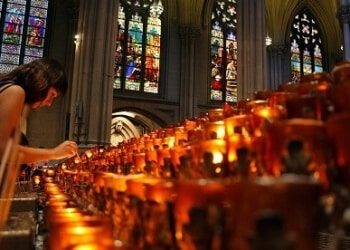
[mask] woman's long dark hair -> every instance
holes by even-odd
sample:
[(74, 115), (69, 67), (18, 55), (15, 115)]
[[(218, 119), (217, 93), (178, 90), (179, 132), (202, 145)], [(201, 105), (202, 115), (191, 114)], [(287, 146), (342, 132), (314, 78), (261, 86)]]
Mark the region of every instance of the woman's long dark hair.
[(12, 83), (21, 86), (24, 90), (26, 95), (25, 100), (26, 103), (31, 104), (35, 102), (44, 100), (47, 94), (50, 87), (52, 87), (62, 94), (66, 92), (68, 85), (66, 76), (62, 66), (59, 62), (53, 59), (45, 58), (41, 58), (43, 59), (38, 59), (26, 64), (21, 65), (12, 71), (4, 75), (0, 75), (0, 81)]

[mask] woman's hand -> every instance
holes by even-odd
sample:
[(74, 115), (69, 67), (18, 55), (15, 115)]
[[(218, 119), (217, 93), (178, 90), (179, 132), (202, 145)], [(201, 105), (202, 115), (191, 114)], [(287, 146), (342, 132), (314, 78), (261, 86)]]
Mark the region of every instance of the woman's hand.
[(54, 148), (53, 147), (53, 152), (56, 160), (57, 159), (68, 158), (73, 156), (77, 154), (78, 147), (76, 143), (73, 141), (65, 141)]

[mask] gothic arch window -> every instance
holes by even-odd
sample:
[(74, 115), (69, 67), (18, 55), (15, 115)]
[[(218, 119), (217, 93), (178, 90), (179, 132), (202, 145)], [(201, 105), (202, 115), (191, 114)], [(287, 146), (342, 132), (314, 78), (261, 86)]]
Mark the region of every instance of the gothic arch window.
[(2, 73), (10, 71), (20, 64), (27, 63), (36, 59), (43, 57), (45, 53), (47, 28), (47, 21), (49, 6), (49, 0), (0, 0), (0, 44), (0, 72)]
[(291, 41), (291, 61), (292, 81), (297, 83), (302, 75), (309, 74), (315, 72), (322, 72), (324, 67), (323, 64), (324, 52), (322, 40), (320, 35), (320, 31), (317, 24), (315, 20), (309, 12), (305, 9), (304, 9), (296, 15), (293, 22), (290, 35)]
[(163, 8), (161, 0), (120, 0), (118, 16), (118, 33), (115, 52), (115, 75), (114, 88), (119, 90), (144, 93), (159, 94), (160, 66), (160, 59), (161, 29)]
[(211, 57), (210, 95), (210, 100), (213, 101), (237, 102), (237, 22), (237, 5), (236, 0), (216, 0), (212, 9), (211, 26), (211, 45), (210, 49)]

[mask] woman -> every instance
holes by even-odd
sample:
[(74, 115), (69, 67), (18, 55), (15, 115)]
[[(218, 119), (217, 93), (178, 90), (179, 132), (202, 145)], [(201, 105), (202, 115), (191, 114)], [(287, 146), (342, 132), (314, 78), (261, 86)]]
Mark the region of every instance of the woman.
[[(14, 134), (21, 117), (24, 106), (27, 105), (31, 108), (35, 109), (51, 105), (58, 95), (66, 93), (67, 87), (67, 80), (62, 67), (58, 62), (52, 59), (42, 58), (31, 62), (27, 64), (21, 65), (9, 73), (0, 76), (0, 161), (1, 161), (8, 141)], [(56, 147), (51, 149), (35, 148), (24, 146), (18, 146), (21, 154), (21, 162), (28, 163), (57, 159), (61, 159), (73, 156), (77, 153), (77, 146), (75, 142), (70, 141), (66, 141)]]

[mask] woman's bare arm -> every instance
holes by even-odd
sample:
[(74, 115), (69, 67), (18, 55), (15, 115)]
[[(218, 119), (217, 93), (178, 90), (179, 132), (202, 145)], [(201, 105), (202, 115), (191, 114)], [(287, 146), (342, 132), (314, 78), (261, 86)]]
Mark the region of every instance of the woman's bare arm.
[(37, 148), (22, 146), (19, 145), (19, 153), (23, 153), (21, 155), (21, 160), (20, 158), (21, 163), (31, 163), (41, 161), (45, 161), (57, 159), (62, 159), (71, 157), (77, 154), (77, 144), (73, 141), (65, 141), (57, 146), (57, 147), (51, 149)]

